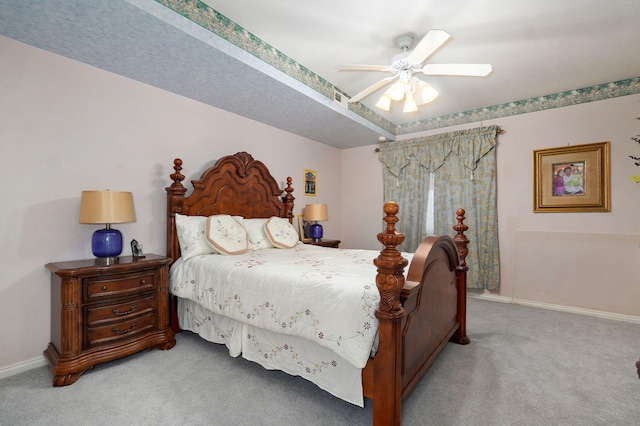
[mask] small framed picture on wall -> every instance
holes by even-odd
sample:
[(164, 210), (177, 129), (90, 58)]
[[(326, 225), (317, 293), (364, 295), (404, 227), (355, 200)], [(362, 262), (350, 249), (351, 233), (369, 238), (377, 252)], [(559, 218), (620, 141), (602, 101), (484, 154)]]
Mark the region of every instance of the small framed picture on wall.
[(317, 196), (317, 179), (318, 175), (316, 170), (304, 169), (304, 195), (313, 196)]

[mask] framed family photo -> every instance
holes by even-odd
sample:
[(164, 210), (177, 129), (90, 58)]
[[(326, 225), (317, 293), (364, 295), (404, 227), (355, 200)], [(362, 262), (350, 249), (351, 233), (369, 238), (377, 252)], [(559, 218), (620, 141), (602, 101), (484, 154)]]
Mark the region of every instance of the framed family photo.
[(538, 150), (534, 151), (534, 212), (610, 212), (610, 142), (596, 143)]

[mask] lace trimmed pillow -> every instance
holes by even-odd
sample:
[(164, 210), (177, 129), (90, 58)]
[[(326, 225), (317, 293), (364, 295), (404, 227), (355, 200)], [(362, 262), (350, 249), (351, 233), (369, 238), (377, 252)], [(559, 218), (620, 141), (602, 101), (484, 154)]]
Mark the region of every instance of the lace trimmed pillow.
[(212, 249), (221, 254), (234, 255), (245, 253), (248, 249), (248, 245), (247, 232), (243, 226), (230, 215), (215, 215), (207, 218), (205, 235), (207, 243)]
[(185, 261), (197, 255), (204, 255), (213, 253), (213, 249), (208, 245), (205, 232), (207, 217), (203, 216), (189, 216), (176, 214), (175, 218), (176, 222), (176, 230), (182, 258)]
[(298, 234), (294, 227), (286, 219), (278, 217), (271, 217), (264, 226), (265, 233), (268, 239), (275, 247), (288, 249), (296, 246), (298, 242)]

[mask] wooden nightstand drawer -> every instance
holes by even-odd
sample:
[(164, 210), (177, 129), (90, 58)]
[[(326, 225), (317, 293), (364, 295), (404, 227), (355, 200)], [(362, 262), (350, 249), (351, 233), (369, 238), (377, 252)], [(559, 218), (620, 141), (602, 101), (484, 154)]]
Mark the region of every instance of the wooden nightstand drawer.
[(156, 308), (156, 297), (155, 295), (140, 299), (135, 299), (125, 302), (120, 302), (109, 305), (99, 305), (96, 307), (91, 306), (87, 308), (86, 317), (86, 322), (89, 327), (93, 327), (98, 326), (107, 322), (120, 321), (148, 313), (152, 313)]
[(110, 344), (120, 340), (133, 339), (139, 334), (155, 328), (156, 324), (155, 317), (152, 312), (129, 320), (121, 321), (98, 327), (88, 328), (87, 345), (85, 349), (100, 345)]
[(100, 276), (86, 278), (84, 287), (86, 292), (85, 297), (85, 302), (89, 302), (107, 297), (124, 297), (155, 290), (155, 276), (154, 271), (147, 270), (134, 273), (114, 275), (106, 277)]

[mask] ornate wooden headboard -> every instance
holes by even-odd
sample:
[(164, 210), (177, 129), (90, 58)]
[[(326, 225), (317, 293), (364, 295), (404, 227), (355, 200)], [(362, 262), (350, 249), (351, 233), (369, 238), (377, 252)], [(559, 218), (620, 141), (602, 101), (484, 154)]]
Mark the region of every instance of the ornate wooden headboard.
[(253, 159), (251, 155), (245, 152), (238, 153), (220, 158), (215, 165), (204, 172), (199, 180), (191, 180), (194, 190), (189, 196), (185, 196), (187, 189), (181, 184), (185, 177), (182, 173), (182, 159), (174, 159), (174, 173), (170, 175), (173, 182), (169, 187), (165, 188), (167, 192), (167, 255), (175, 261), (180, 256), (180, 252), (175, 223), (175, 213), (192, 216), (209, 216), (217, 214), (227, 214), (241, 216), (248, 218), (266, 218), (274, 216), (286, 218), (293, 224), (293, 211), (294, 201), (291, 176), (287, 178), (287, 186), (284, 190), (280, 189), (276, 181), (262, 162)]

